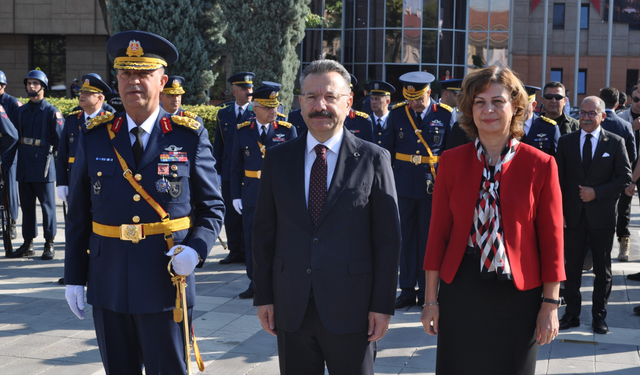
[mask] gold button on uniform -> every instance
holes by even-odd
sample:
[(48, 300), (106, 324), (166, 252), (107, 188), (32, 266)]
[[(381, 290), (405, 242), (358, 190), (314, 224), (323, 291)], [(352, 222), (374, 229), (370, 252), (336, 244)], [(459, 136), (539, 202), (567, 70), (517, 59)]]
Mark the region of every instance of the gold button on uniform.
[(102, 172), (100, 171), (98, 171), (97, 174), (98, 177), (102, 176)]
[(420, 141), (418, 138), (417, 143), (421, 143), (421, 139)]
[(87, 254), (90, 254), (90, 250), (88, 248), (87, 250)]
[(140, 201), (141, 198), (139, 194), (135, 194), (133, 197), (133, 200), (137, 202)]
[(418, 150), (417, 149), (416, 154), (420, 154), (420, 151)]
[(140, 220), (139, 216), (134, 216), (132, 219), (133, 222), (135, 223), (139, 223), (140, 221)]
[(172, 175), (175, 179), (176, 178), (178, 177), (177, 173), (173, 173)]
[(142, 179), (142, 175), (140, 174), (136, 174), (134, 177), (136, 181), (140, 181)]

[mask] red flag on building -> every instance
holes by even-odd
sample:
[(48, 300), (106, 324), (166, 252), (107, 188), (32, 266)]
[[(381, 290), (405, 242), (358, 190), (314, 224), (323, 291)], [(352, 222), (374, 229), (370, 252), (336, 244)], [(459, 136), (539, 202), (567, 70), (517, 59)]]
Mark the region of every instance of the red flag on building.
[(533, 0), (532, 3), (531, 11), (532, 13), (538, 4), (539, 4), (540, 0)]

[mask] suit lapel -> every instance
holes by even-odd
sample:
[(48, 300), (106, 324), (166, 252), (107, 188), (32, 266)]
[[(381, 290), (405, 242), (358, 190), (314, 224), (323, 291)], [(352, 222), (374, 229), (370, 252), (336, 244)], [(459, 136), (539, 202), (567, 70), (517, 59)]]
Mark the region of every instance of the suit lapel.
[(609, 137), (605, 130), (602, 127), (600, 133), (598, 141), (595, 152), (588, 172), (590, 172), (594, 169), (594, 165), (598, 163), (603, 157), (605, 150), (608, 149)]
[(571, 156), (574, 160), (573, 165), (579, 165), (579, 171), (580, 175), (584, 178), (585, 177), (582, 165), (582, 161), (581, 152), (582, 152), (580, 142), (581, 134), (581, 130), (571, 133), (571, 136), (567, 135), (569, 138), (566, 139), (570, 142), (569, 149), (572, 150)]
[(123, 122), (118, 133), (116, 135), (111, 141), (112, 145), (123, 158), (129, 167), (130, 168), (135, 168), (135, 161), (132, 150), (131, 141), (129, 136), (128, 125), (126, 116), (123, 116)]

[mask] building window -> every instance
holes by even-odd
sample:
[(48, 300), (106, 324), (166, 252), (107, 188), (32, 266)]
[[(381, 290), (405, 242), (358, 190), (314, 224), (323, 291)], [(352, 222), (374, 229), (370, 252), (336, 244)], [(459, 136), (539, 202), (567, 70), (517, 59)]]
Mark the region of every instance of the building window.
[(581, 14), (580, 18), (581, 22), (580, 28), (583, 30), (588, 30), (589, 28), (589, 13), (590, 5), (588, 4), (582, 4), (581, 7)]
[(66, 81), (66, 37), (57, 35), (35, 35), (30, 37), (30, 70), (39, 69), (43, 71), (47, 76), (49, 82), (47, 91), (60, 91), (64, 97), (66, 89), (65, 83)]
[(563, 3), (561, 4), (554, 4), (553, 9), (553, 29), (562, 30), (564, 29), (565, 17), (565, 4)]
[(586, 85), (587, 73), (587, 69), (579, 69), (578, 76), (578, 94), (586, 94)]
[(637, 69), (627, 69), (626, 86), (625, 90), (629, 95), (631, 92), (631, 88), (638, 84), (639, 76), (639, 70)]
[(551, 68), (550, 77), (550, 82), (552, 82), (553, 81), (562, 83), (563, 76), (563, 72), (562, 68)]

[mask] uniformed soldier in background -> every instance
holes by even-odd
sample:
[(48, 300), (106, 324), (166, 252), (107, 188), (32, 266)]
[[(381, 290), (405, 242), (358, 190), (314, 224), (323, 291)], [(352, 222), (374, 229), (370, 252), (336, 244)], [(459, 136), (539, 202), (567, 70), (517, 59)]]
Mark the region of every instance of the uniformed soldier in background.
[(388, 130), (387, 122), (389, 113), (390, 95), (396, 91), (392, 85), (384, 81), (377, 80), (373, 80), (367, 83), (367, 89), (370, 93), (370, 107), (372, 112), (371, 117), (374, 128), (374, 135), (375, 143), (382, 147), (384, 143), (385, 136)]
[(119, 113), (124, 111), (124, 108), (122, 104), (122, 99), (119, 93), (118, 86), (116, 81), (113, 81), (111, 87), (111, 91), (107, 96), (106, 102), (115, 109), (115, 113)]
[(221, 178), (222, 194), (224, 198), (226, 213), (224, 220), (229, 253), (219, 264), (245, 263), (245, 235), (243, 229), (242, 216), (238, 214), (233, 207), (231, 195), (230, 178), (232, 151), (237, 130), (237, 125), (254, 116), (250, 103), (250, 96), (246, 95), (253, 92), (253, 81), (256, 75), (251, 72), (241, 72), (230, 76), (226, 81), (231, 84), (231, 92), (235, 99), (233, 102), (228, 103), (218, 111), (214, 142), (214, 157), (218, 163), (216, 167)]
[[(115, 110), (109, 105), (104, 102), (106, 94), (111, 92), (110, 88), (95, 72), (82, 76), (83, 84), (80, 89), (79, 104), (81, 109), (73, 111), (65, 118), (65, 125), (61, 135), (56, 162), (57, 186), (57, 195), (60, 200), (67, 202), (69, 191), (69, 178), (70, 172), (75, 161), (76, 150), (82, 126), (90, 120), (98, 116), (114, 114)], [(106, 105), (108, 109), (104, 109)]]
[(439, 100), (439, 104), (451, 107), (453, 109), (451, 113), (452, 114), (451, 119), (450, 126), (452, 127), (458, 120), (457, 96), (461, 89), (463, 79), (450, 79), (439, 82), (441, 90), (441, 96)]
[(40, 202), (43, 216), (43, 228), (45, 243), (42, 260), (50, 260), (54, 258), (54, 240), (57, 230), (55, 208), (55, 189), (54, 184), (56, 177), (54, 154), (57, 150), (64, 123), (63, 117), (60, 111), (44, 99), (44, 91), (48, 85), (48, 79), (45, 73), (39, 70), (32, 70), (27, 75), (24, 82), (30, 101), (15, 111), (12, 121), (16, 126), (20, 137), (18, 142), (8, 153), (7, 163), (13, 163), (14, 158), (18, 157), (18, 163), (16, 177), (18, 185), (22, 215), (22, 235), (25, 242), (13, 253), (12, 257), (34, 256), (33, 241), (37, 235), (36, 216), (36, 198)]
[(65, 279), (67, 300), (72, 311), (80, 318), (84, 318), (84, 289), (87, 284), (87, 300), (93, 307), (93, 317), (98, 345), (106, 374), (141, 374), (143, 366), (147, 374), (186, 374), (183, 323), (174, 322), (177, 292), (167, 268), (171, 256), (173, 273), (186, 276), (186, 301), (190, 318), (195, 302), (195, 282), (194, 269), (203, 265), (220, 232), (224, 214), (224, 206), (218, 185), (218, 178), (207, 130), (193, 119), (169, 114), (159, 106), (159, 96), (168, 79), (164, 72), (166, 66), (178, 60), (178, 52), (168, 40), (154, 34), (138, 31), (127, 31), (112, 36), (107, 42), (107, 52), (113, 58), (126, 112), (95, 118), (83, 127), (70, 180), (69, 212), (66, 229)]
[(185, 92), (183, 86), (185, 79), (180, 76), (169, 76), (167, 84), (164, 88), (160, 95), (160, 101), (162, 108), (170, 114), (174, 114), (191, 118), (197, 121), (202, 125), (204, 125), (201, 117), (192, 112), (186, 111), (181, 107), (182, 101), (182, 96)]
[(525, 89), (529, 97), (528, 105), (525, 109), (523, 128), (526, 134), (522, 137), (521, 142), (528, 144), (550, 155), (555, 156), (560, 132), (556, 122), (544, 116), (538, 116), (534, 111), (537, 105), (536, 96), (536, 91), (540, 91), (539, 87), (524, 85)]
[(579, 121), (569, 116), (569, 113), (566, 113), (565, 108), (567, 106), (568, 100), (567, 93), (563, 84), (559, 82), (553, 81), (544, 85), (542, 99), (544, 111), (541, 115), (555, 121), (559, 129), (561, 136), (580, 129)]
[[(346, 117), (344, 123), (344, 127), (358, 138), (371, 142), (374, 142), (373, 129), (373, 123), (369, 115), (365, 112), (357, 111), (352, 108)], [(350, 74), (351, 78), (351, 82), (350, 86), (352, 91), (351, 94), (353, 98), (353, 91), (357, 86), (357, 80), (354, 75)]]
[[(263, 159), (267, 149), (297, 137), (296, 129), (289, 122), (277, 121), (277, 108), (279, 104), (278, 97), (280, 88), (275, 86), (262, 86), (251, 94), (253, 98), (253, 106), (256, 117), (239, 124), (233, 147), (231, 171), (231, 196), (234, 209), (242, 218), (245, 237), (247, 275), (251, 281), (253, 268), (251, 245), (252, 247), (252, 231)], [(247, 290), (239, 294), (240, 298), (253, 298), (254, 294), (253, 283), (251, 282)]]
[[(2, 170), (5, 177), (5, 186), (9, 189), (10, 211), (12, 219), (10, 224), (11, 226), (11, 238), (14, 239), (17, 237), (16, 225), (16, 221), (18, 214), (19, 207), (18, 198), (18, 185), (16, 179), (17, 158), (12, 164), (3, 164)], [(7, 84), (7, 79), (4, 72), (0, 71), (0, 103), (3, 107), (5, 112), (9, 118), (11, 120), (15, 111), (24, 104), (23, 103), (5, 92)]]
[(402, 245), (400, 257), (399, 285), (402, 291), (396, 302), (396, 309), (424, 303), (425, 276), (423, 264), (431, 217), (433, 187), (436, 180), (438, 161), (446, 143), (446, 139), (450, 130), (451, 108), (436, 104), (430, 97), (430, 83), (436, 78), (428, 72), (410, 72), (402, 75), (399, 80), (403, 85), (403, 96), (408, 100), (394, 106), (389, 116), (388, 124), (390, 131), (385, 138), (384, 146), (391, 155), (397, 192), (402, 234)]

